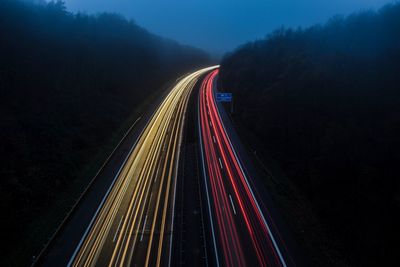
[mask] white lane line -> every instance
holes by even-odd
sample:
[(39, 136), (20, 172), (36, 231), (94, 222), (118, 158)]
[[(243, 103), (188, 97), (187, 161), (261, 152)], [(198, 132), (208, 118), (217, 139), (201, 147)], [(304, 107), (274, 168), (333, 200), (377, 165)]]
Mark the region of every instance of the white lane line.
[(236, 215), (236, 211), (232, 198), (230, 194), (229, 195), (230, 201), (235, 215)]
[(210, 123), (210, 127), (212, 127), (212, 124), (210, 120), (209, 125)]
[(154, 181), (154, 183), (156, 183), (159, 172), (159, 168), (158, 166), (157, 170)]
[(222, 168), (223, 170), (223, 166), (220, 158), (218, 158), (221, 170)]
[(140, 237), (140, 242), (142, 242), (145, 228), (147, 220), (147, 216), (146, 214), (144, 224), (142, 230), (141, 239)]
[(119, 223), (115, 234), (113, 239), (113, 243), (114, 243), (116, 239), (119, 232), (122, 221), (124, 217), (125, 216), (122, 216)]
[(213, 142), (216, 143), (216, 140), (214, 135), (213, 138)]
[(157, 179), (159, 172), (160, 168), (158, 166), (157, 171), (155, 177), (154, 183), (155, 181), (156, 183)]

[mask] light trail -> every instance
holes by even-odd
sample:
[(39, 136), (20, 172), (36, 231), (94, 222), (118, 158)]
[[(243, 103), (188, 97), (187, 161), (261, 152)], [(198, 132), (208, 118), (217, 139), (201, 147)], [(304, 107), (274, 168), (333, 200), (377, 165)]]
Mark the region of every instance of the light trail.
[[(225, 266), (281, 266), (286, 267), (286, 263), (272, 232), (255, 197), (221, 119), (215, 100), (213, 89), (213, 85), (219, 70), (214, 70), (204, 79), (199, 96), (199, 118), (201, 143), (207, 179), (206, 183), (210, 185), (210, 195), (213, 199), (212, 212), (215, 218), (215, 229), (219, 236), (218, 243), (222, 253), (222, 259)], [(233, 192), (232, 196), (226, 192)], [(234, 202), (238, 204), (236, 210)]]
[(171, 244), (170, 239), (173, 233), (173, 216), (176, 179), (179, 157), (179, 151), (186, 111), (190, 95), (199, 77), (216, 67), (210, 67), (195, 72), (182, 78), (166, 97), (148, 123), (114, 180), (96, 213), (69, 262), (68, 266), (129, 266), (136, 264), (143, 266), (157, 266), (170, 264)]

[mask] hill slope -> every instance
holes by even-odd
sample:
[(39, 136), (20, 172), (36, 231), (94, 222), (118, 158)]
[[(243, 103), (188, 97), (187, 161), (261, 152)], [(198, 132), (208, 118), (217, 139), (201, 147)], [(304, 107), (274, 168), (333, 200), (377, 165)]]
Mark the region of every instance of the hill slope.
[(133, 120), (153, 97), (158, 92), (184, 73), (209, 62), (207, 56), (202, 52), (153, 35), (134, 23), (114, 14), (100, 14), (96, 16), (68, 13), (62, 2), (36, 4), (26, 1), (5, 0), (0, 2), (0, 114), (1, 126), (0, 137), (2, 144), (0, 150), (1, 163), (0, 200), (3, 217), (1, 221), (1, 243), (2, 257), (0, 265), (8, 266), (26, 265), (32, 256), (37, 253), (88, 182)]
[(270, 35), (266, 39), (244, 45), (225, 57), (221, 65), (220, 80), (222, 88), (234, 92), (236, 109), (235, 120), (247, 131), (257, 137), (259, 143), (249, 140), (252, 145), (275, 160), (293, 184), (304, 194), (332, 240), (330, 245), (339, 251), (353, 264), (359, 266), (387, 266), (394, 260), (399, 249), (400, 232), (397, 228), (400, 222), (400, 185), (397, 165), (400, 160), (400, 90), (400, 4), (386, 6), (377, 12), (364, 12), (345, 17), (335, 17), (325, 24), (302, 30), (282, 29)]

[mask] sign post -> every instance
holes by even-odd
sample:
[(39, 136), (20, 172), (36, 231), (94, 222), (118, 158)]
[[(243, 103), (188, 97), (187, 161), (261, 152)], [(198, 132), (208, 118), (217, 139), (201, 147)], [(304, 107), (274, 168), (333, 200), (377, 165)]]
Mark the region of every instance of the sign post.
[(231, 112), (232, 115), (233, 113), (233, 97), (232, 93), (216, 93), (216, 98), (217, 102), (230, 102)]

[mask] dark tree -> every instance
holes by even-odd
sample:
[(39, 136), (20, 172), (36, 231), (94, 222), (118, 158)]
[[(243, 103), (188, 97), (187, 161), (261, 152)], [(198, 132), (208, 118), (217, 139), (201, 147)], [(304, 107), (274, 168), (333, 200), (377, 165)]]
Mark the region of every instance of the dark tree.
[(359, 266), (391, 266), (400, 250), (400, 183), (397, 165), (400, 159), (400, 3), (386, 6), (377, 12), (364, 12), (345, 17), (335, 17), (324, 25), (319, 25), (306, 29), (280, 29), (263, 40), (246, 44), (224, 58), (221, 69), (220, 80), (222, 87), (235, 93), (237, 112), (236, 118), (244, 128), (257, 136), (262, 150), (276, 160), (289, 178), (307, 197), (324, 226), (327, 233), (340, 241), (334, 245), (353, 264)]
[(0, 150), (1, 164), (0, 173), (1, 237), (1, 252), (0, 266), (27, 266), (33, 255), (37, 254), (80, 193), (110, 152), (138, 112), (143, 112), (144, 104), (150, 101), (151, 96), (165, 88), (166, 84), (187, 72), (209, 62), (204, 52), (152, 35), (134, 23), (114, 14), (102, 14), (95, 16), (68, 13), (63, 2), (28, 1), (0, 0), (0, 118), (1, 124), (0, 137), (1, 143)]

